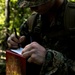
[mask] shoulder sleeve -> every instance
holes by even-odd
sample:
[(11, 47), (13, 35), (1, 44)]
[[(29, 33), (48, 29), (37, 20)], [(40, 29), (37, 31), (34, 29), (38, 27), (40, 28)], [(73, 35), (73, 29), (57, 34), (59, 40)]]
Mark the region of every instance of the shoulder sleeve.
[(25, 36), (25, 39), (21, 44), (22, 47), (25, 47), (25, 44), (26, 46), (29, 42), (30, 44), (30, 35), (28, 27), (27, 21), (24, 21), (22, 25), (20, 27), (20, 34), (21, 36)]
[(22, 25), (20, 27), (20, 35), (25, 35), (25, 36), (29, 33), (28, 28), (27, 21), (24, 21)]
[(26, 44), (30, 43), (30, 38), (33, 26), (34, 23), (36, 18), (37, 18), (38, 14), (35, 12), (31, 14), (31, 16), (26, 20), (28, 21), (24, 21), (22, 25), (20, 27), (20, 35), (23, 36), (21, 35), (25, 36), (26, 39), (25, 40), (22, 45), (23, 45), (23, 48)]
[(26, 35), (30, 32), (32, 31), (33, 25), (35, 21), (36, 17), (37, 19), (38, 14), (35, 12), (33, 12), (30, 17), (28, 17), (27, 21), (24, 21), (20, 28), (20, 34), (22, 35)]

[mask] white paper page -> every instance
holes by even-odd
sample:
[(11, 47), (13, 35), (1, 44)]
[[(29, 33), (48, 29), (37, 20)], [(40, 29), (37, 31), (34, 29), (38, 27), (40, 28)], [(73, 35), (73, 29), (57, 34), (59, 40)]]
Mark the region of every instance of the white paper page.
[(23, 49), (24, 48), (20, 48), (16, 49), (12, 49), (10, 50), (16, 53), (21, 54)]

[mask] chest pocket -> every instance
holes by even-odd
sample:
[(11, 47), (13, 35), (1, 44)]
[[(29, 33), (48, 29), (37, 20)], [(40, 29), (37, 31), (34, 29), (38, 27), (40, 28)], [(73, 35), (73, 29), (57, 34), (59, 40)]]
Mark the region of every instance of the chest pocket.
[(71, 3), (73, 2), (68, 2), (70, 3), (67, 3), (64, 16), (64, 25), (67, 31), (72, 34), (73, 33), (75, 33), (75, 2)]

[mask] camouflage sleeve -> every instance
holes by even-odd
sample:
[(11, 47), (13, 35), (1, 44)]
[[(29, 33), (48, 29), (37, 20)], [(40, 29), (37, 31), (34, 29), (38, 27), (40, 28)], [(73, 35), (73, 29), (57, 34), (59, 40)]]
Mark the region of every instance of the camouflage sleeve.
[(20, 27), (20, 34), (21, 36), (25, 36), (25, 41), (24, 41), (21, 43), (22, 47), (23, 47), (29, 43), (30, 43), (30, 33), (29, 33), (27, 21), (24, 21), (22, 25)]
[(41, 70), (40, 75), (54, 75), (52, 74), (56, 75), (54, 74), (61, 75), (67, 75), (67, 64), (65, 63), (65, 59), (62, 54), (56, 51), (52, 50), (48, 50), (47, 53), (46, 58)]
[(26, 35), (24, 36), (28, 35), (29, 32), (28, 29), (27, 21), (24, 21), (20, 27), (20, 35)]
[(35, 12), (33, 12), (30, 17), (28, 17), (27, 21), (22, 22), (24, 23), (20, 26), (20, 34), (21, 36), (24, 35), (26, 39), (25, 40), (22, 45), (23, 45), (23, 47), (27, 44), (31, 42), (31, 34), (32, 36), (31, 32), (32, 34), (32, 29), (36, 19), (38, 14)]

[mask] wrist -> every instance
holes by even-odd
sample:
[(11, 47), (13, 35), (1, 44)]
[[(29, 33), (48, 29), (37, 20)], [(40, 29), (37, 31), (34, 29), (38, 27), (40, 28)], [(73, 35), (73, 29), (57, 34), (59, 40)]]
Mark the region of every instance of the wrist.
[(50, 68), (53, 64), (53, 60), (54, 56), (52, 52), (49, 50), (47, 50), (44, 63), (43, 63), (40, 74), (43, 74), (41, 75), (45, 74), (45, 73), (48, 69), (49, 66)]
[(48, 50), (47, 50), (45, 58), (45, 63), (48, 63), (46, 64), (51, 63), (52, 63), (53, 59), (53, 57), (54, 57), (52, 52)]

